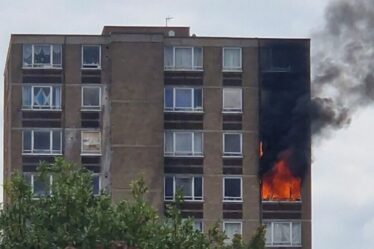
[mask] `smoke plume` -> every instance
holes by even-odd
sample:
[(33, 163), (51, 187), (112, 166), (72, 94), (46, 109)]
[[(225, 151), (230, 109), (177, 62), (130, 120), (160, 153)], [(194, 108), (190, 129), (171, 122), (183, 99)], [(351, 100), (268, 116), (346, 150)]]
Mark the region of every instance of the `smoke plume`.
[(352, 116), (359, 108), (373, 103), (374, 97), (374, 0), (341, 0), (330, 3), (325, 12), (325, 23), (323, 28), (312, 35), (312, 69), (313, 73), (312, 86), (312, 99), (310, 111), (312, 123), (312, 134), (325, 136), (327, 132), (333, 129), (338, 129), (349, 125)]

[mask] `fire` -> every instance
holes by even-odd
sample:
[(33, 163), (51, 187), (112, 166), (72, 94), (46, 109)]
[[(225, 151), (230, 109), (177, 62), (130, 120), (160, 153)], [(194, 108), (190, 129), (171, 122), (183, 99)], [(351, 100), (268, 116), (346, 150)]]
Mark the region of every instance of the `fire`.
[(278, 201), (296, 201), (301, 200), (301, 178), (293, 176), (293, 175), (287, 164), (286, 160), (281, 160), (276, 162), (275, 166), (268, 172), (263, 176), (262, 181), (262, 188), (261, 192), (263, 200)]

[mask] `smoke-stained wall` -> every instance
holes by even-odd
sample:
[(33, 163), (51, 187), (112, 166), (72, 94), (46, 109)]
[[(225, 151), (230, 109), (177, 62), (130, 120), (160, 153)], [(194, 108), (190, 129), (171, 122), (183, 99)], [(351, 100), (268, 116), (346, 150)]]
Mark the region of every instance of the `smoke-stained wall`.
[(260, 80), (261, 84), (260, 97), (261, 101), (260, 110), (260, 136), (262, 143), (262, 149), (264, 153), (261, 159), (260, 166), (260, 174), (261, 176), (270, 170), (278, 160), (286, 160), (288, 165), (295, 176), (302, 177), (310, 163), (310, 121), (309, 117), (310, 95), (310, 84), (309, 43), (304, 40), (285, 41), (281, 40), (260, 40), (260, 57), (261, 61), (260, 72)]

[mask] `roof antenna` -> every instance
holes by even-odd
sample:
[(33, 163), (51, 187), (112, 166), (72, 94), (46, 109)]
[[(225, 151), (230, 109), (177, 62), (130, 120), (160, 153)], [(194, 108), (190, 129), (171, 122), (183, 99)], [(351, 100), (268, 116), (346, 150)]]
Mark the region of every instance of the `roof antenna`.
[(169, 16), (168, 15), (165, 19), (165, 24), (167, 28), (168, 25), (168, 21), (174, 19), (173, 17)]

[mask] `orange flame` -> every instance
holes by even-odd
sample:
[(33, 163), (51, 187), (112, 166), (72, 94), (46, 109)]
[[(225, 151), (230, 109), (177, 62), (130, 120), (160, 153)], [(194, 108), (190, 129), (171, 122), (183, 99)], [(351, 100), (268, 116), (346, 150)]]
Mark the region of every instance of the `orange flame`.
[(263, 176), (262, 181), (262, 187), (261, 192), (263, 200), (272, 201), (296, 201), (301, 200), (301, 178), (293, 176), (293, 175), (287, 164), (286, 160), (279, 160), (272, 169)]

